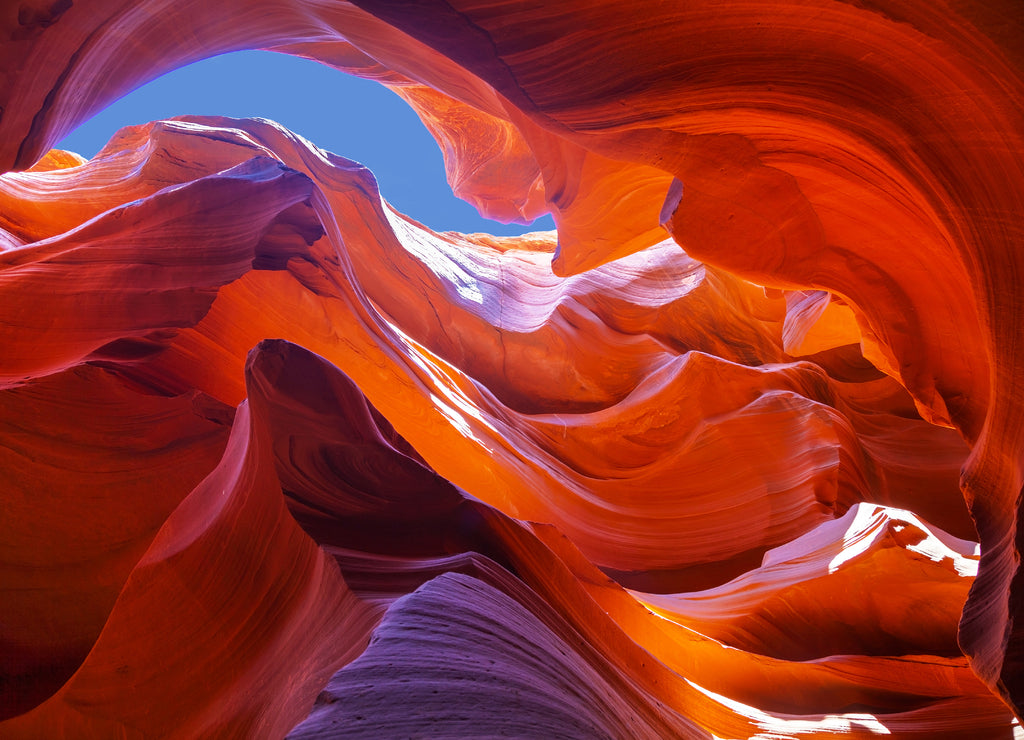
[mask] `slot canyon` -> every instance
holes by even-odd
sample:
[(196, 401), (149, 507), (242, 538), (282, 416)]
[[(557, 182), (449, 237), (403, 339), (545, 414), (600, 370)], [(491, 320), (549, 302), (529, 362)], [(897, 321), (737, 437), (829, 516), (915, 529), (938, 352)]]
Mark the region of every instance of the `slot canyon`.
[[(875, 736), (1009, 740), (1024, 737), (1024, 190), (1024, 5), (1016, 0), (14, 0), (0, 8), (0, 738), (819, 738)], [(389, 87), (414, 110), (438, 144), (452, 191), (491, 220), (526, 224), (550, 212), (558, 229), (513, 236), (435, 231), (391, 207), (371, 171), (267, 119), (189, 115), (121, 128), (91, 160), (54, 146), (96, 112), (162, 74), (205, 58), (249, 48), (296, 55)]]

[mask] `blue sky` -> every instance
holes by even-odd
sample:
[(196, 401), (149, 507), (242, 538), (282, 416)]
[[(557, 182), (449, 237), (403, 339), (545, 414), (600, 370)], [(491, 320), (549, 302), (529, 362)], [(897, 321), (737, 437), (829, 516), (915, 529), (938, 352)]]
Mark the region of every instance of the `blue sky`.
[(529, 225), (504, 225), (481, 217), (473, 207), (454, 196), (446, 182), (440, 149), (411, 109), (396, 95), (380, 84), (347, 75), (309, 60), (269, 52), (247, 51), (223, 55), (196, 63), (167, 74), (120, 99), (75, 130), (57, 145), (91, 158), (119, 127), (185, 114), (224, 115), (234, 117), (262, 116), (279, 122), (322, 147), (368, 166), (377, 177), (383, 196), (399, 210), (434, 229), (509, 235), (555, 228), (549, 214)]

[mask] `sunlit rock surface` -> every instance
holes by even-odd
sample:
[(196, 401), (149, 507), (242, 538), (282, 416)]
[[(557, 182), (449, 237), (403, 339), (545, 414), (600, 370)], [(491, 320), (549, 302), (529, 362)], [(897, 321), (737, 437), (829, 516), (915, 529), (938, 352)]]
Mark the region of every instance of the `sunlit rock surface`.
[[(1024, 18), (1016, 2), (521, 3), (232, 0), (67, 3), (36, 0), (0, 8), (0, 601), (0, 737), (823, 737), (1014, 738), (1024, 699), (1019, 510), (1024, 471)], [(298, 54), (389, 85), (415, 109), (440, 144), (453, 190), (493, 219), (523, 222), (550, 210), (559, 232), (510, 237), (435, 232), (393, 211), (369, 171), (267, 121), (186, 116), (120, 130), (92, 161), (49, 147), (95, 111), (156, 75), (200, 58), (244, 47)]]

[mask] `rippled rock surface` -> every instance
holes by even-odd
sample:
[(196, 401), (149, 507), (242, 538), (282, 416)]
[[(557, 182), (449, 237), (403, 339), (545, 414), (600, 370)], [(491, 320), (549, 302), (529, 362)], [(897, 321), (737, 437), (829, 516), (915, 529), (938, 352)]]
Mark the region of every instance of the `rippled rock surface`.
[[(1016, 2), (511, 3), (263, 0), (27, 2), (0, 9), (0, 695), (0, 737), (821, 737), (1014, 738), (1024, 700), (1020, 507), (1024, 468), (1024, 19)], [(390, 208), (369, 171), (265, 120), (185, 116), (120, 130), (92, 161), (49, 147), (102, 106), (161, 73), (204, 57), (246, 47), (302, 55), (390, 86), (415, 109), (441, 146), (452, 189), (488, 217), (525, 222), (550, 210), (559, 231), (507, 237), (432, 231)]]

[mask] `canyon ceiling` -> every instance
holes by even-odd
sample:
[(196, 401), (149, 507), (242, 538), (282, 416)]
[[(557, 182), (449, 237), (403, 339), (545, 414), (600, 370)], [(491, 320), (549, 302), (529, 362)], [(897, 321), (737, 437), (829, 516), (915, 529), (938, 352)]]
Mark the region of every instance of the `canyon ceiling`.
[[(0, 737), (333, 737), (766, 738), (854, 736), (1014, 738), (1024, 704), (1024, 13), (1019, 0), (757, 0), (533, 2), (454, 0), (14, 0), (0, 6), (0, 398)], [(452, 190), (494, 220), (527, 222), (550, 210), (559, 229), (516, 237), (434, 232), (390, 208), (370, 171), (266, 120), (187, 116), (121, 129), (91, 161), (50, 147), (105, 105), (166, 71), (241, 48), (296, 54), (389, 86), (415, 110), (440, 145)]]

